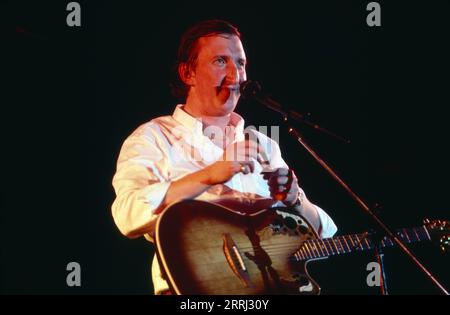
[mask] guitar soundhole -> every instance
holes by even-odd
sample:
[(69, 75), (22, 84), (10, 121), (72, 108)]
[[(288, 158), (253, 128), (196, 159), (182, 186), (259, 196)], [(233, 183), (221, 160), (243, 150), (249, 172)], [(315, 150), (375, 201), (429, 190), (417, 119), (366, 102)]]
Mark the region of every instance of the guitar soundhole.
[(293, 230), (297, 227), (297, 223), (296, 222), (293, 218), (289, 217), (286, 217), (284, 221), (285, 225), (288, 229)]
[(308, 228), (307, 227), (303, 225), (299, 225), (298, 228), (299, 232), (304, 235), (304, 234), (308, 234), (309, 232)]
[(293, 216), (288, 213), (279, 211), (277, 217), (273, 219), (272, 223), (269, 226), (274, 234), (282, 234), (294, 236), (303, 236), (307, 239), (315, 238), (314, 237), (308, 227), (302, 219), (297, 216)]

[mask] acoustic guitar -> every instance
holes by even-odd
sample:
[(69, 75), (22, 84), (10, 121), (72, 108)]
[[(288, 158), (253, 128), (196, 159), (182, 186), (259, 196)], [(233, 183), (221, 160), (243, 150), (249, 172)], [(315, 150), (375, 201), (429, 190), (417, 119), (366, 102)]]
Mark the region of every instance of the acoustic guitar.
[[(281, 207), (265, 209), (252, 213), (244, 213), (217, 204), (194, 200), (175, 203), (163, 211), (158, 220), (155, 233), (157, 254), (163, 273), (173, 292), (177, 294), (238, 295), (283, 294), (320, 294), (320, 287), (309, 275), (306, 267), (309, 262), (331, 256), (373, 249), (375, 244), (371, 239), (369, 233), (337, 236), (332, 238), (320, 239), (307, 220), (293, 209)], [(423, 226), (407, 229), (401, 229), (396, 231), (398, 237), (406, 243), (429, 241), (435, 237), (440, 237), (442, 247), (449, 243), (450, 235), (448, 227), (449, 221), (427, 221)], [(379, 244), (383, 247), (393, 246), (394, 242), (385, 236)]]

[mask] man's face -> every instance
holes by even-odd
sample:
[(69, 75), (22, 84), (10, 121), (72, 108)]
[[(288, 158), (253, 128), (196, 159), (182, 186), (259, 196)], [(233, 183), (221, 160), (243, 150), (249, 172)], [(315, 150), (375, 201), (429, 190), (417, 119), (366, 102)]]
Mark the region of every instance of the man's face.
[(196, 65), (189, 83), (191, 87), (189, 92), (195, 102), (196, 109), (204, 115), (213, 116), (223, 116), (233, 111), (239, 99), (240, 94), (239, 89), (240, 84), (246, 80), (246, 56), (241, 41), (237, 36), (231, 35), (217, 35), (213, 36), (202, 37), (198, 41), (198, 56)]

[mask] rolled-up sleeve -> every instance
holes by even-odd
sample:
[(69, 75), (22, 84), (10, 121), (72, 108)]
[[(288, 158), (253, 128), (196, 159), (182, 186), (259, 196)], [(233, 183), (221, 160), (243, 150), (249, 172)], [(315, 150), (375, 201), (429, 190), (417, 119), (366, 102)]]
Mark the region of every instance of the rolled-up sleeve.
[(318, 228), (317, 232), (320, 238), (325, 238), (332, 237), (338, 230), (336, 225), (330, 216), (322, 208), (315, 204), (310, 201), (306, 196), (305, 192), (299, 187), (300, 204), (299, 211), (308, 221), (314, 218), (319, 218), (320, 225)]
[(131, 135), (124, 143), (119, 154), (116, 173), (113, 178), (113, 185), (116, 195), (116, 197), (112, 205), (112, 214), (114, 221), (121, 233), (130, 238), (135, 238), (154, 231), (158, 215), (154, 213), (162, 206), (162, 202), (170, 185), (168, 173), (167, 160), (163, 151), (153, 137), (146, 135), (138, 134)]
[(320, 220), (321, 224), (320, 235), (321, 238), (328, 238), (334, 236), (334, 235), (337, 231), (338, 230), (336, 225), (329, 215), (322, 209), (318, 206), (314, 205), (316, 207)]
[[(320, 227), (318, 233), (321, 238), (326, 238), (331, 237), (338, 231), (337, 227), (332, 219), (323, 209), (316, 205), (312, 203), (307, 199), (304, 191), (299, 187), (298, 187), (300, 194), (304, 197), (302, 209), (304, 214), (306, 214), (308, 218), (318, 215), (320, 222)], [(271, 156), (271, 167), (274, 168), (284, 167), (289, 168), (289, 167), (282, 157), (280, 149), (278, 143), (269, 138), (267, 142), (270, 146)], [(273, 205), (276, 206), (283, 206), (283, 202), (278, 202)]]

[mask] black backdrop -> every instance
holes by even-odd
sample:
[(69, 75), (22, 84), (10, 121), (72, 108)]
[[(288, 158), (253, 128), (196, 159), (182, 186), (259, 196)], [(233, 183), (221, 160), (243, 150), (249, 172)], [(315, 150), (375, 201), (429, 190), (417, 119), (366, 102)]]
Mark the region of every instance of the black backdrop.
[[(380, 0), (382, 27), (372, 28), (366, 25), (367, 1), (266, 1), (219, 2), (81, 1), (82, 27), (66, 26), (66, 1), (13, 1), (2, 4), (1, 20), (6, 22), (4, 35), (5, 67), (2, 98), (3, 171), (2, 192), (2, 293), (35, 294), (150, 294), (152, 290), (149, 265), (153, 254), (152, 246), (143, 239), (128, 240), (118, 232), (109, 212), (114, 197), (111, 181), (121, 143), (138, 125), (160, 115), (171, 113), (175, 104), (168, 87), (179, 37), (184, 29), (195, 21), (207, 18), (226, 18), (240, 27), (249, 62), (248, 76), (261, 82), (265, 89), (289, 108), (312, 113), (313, 120), (353, 140), (352, 145), (347, 146), (300, 126), (309, 141), (352, 187), (370, 203), (378, 202), (383, 205), (382, 216), (391, 227), (418, 226), (423, 218), (448, 218), (447, 189), (448, 168), (446, 148), (447, 122), (449, 58), (448, 1), (420, 2)], [(340, 187), (283, 131), (280, 142), (286, 161), (295, 169), (308, 196), (329, 212), (338, 226), (340, 234), (365, 231), (370, 223)], [(312, 273), (328, 294), (377, 294), (379, 289), (366, 286), (366, 264), (374, 259), (368, 253), (330, 259), (310, 265)], [(388, 249), (385, 254), (391, 292), (399, 294), (433, 294), (438, 292), (397, 249)], [(416, 244), (412, 249), (448, 288), (450, 283), (449, 259), (430, 244)], [(279, 125), (280, 121), (271, 113), (249, 102), (239, 104), (238, 109), (249, 125)], [(71, 288), (66, 285), (66, 265), (73, 260), (81, 264), (82, 287)]]

